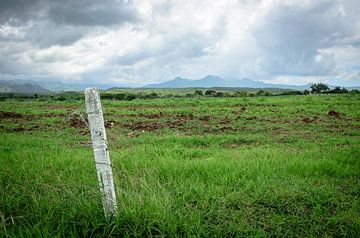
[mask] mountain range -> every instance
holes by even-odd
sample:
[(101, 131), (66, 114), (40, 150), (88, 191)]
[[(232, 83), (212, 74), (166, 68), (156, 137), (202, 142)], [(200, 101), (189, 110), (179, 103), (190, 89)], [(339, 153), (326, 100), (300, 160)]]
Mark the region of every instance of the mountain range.
[(65, 83), (58, 81), (54, 80), (44, 81), (17, 79), (13, 79), (11, 80), (0, 80), (0, 93), (46, 93), (50, 92), (73, 91), (82, 91), (86, 89), (84, 88), (91, 87), (97, 87), (101, 89), (106, 89), (114, 86), (112, 84), (86, 83)]
[(40, 86), (36, 84), (29, 83), (17, 84), (7, 83), (9, 82), (4, 83), (3, 81), (0, 81), (0, 92), (3, 93), (47, 93), (51, 92), (51, 91)]
[[(259, 81), (252, 80), (248, 78), (235, 79), (227, 78), (225, 79), (218, 76), (209, 75), (203, 78), (195, 80), (178, 77), (172, 80), (155, 84), (149, 84), (142, 87), (145, 88), (167, 88), (171, 89), (182, 88), (211, 88), (220, 87), (243, 88), (253, 88), (251, 89), (259, 88), (263, 89), (270, 88), (275, 88), (293, 90), (304, 90), (310, 88), (311, 84), (301, 85), (272, 84)], [(32, 80), (14, 79), (12, 80), (0, 80), (0, 93), (42, 93), (68, 91), (82, 91), (86, 88), (95, 86), (101, 89), (125, 88), (121, 85), (93, 83), (90, 82), (73, 84), (69, 83), (64, 83), (56, 80), (40, 81)], [(360, 89), (360, 87), (346, 87), (350, 90), (355, 89)], [(124, 87), (127, 88), (139, 88), (137, 87)], [(335, 87), (331, 85), (327, 85), (331, 88)]]
[(276, 84), (265, 83), (261, 81), (255, 81), (248, 78), (236, 79), (224, 79), (217, 76), (209, 75), (201, 79), (195, 80), (186, 79), (178, 77), (172, 80), (157, 84), (153, 84), (145, 85), (144, 88), (199, 88), (222, 87), (257, 88), (277, 88), (297, 90), (304, 90), (309, 88), (311, 84), (304, 85), (298, 86), (294, 85)]

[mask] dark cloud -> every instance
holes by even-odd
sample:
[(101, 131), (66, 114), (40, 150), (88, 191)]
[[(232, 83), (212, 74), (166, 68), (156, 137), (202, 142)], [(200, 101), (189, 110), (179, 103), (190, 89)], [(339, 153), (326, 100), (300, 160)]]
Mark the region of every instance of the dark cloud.
[(126, 22), (136, 22), (138, 18), (136, 10), (133, 5), (130, 4), (123, 1), (109, 0), (98, 1), (98, 0), (65, 0), (61, 1), (49, 1), (49, 10), (48, 15), (50, 20), (55, 23), (62, 24), (78, 26), (107, 26), (114, 25)]
[(43, 8), (44, 6), (44, 1), (42, 0), (1, 0), (0, 3), (0, 24), (10, 23), (13, 25), (19, 25), (34, 18), (38, 18), (39, 10)]
[(104, 0), (100, 1), (94, 0), (25, 0), (2, 0), (0, 3), (0, 24), (9, 23), (16, 23), (20, 24), (30, 20), (35, 21), (41, 19), (46, 19), (53, 22), (52, 23), (79, 26), (79, 25), (92, 26), (106, 26), (120, 24), (126, 22), (134, 22), (138, 20), (138, 16), (135, 8), (131, 2), (111, 0)]
[(81, 26), (65, 25), (57, 25), (52, 22), (44, 21), (40, 21), (36, 24), (31, 26), (26, 32), (25, 38), (34, 44), (41, 48), (48, 47), (52, 45), (61, 45), (63, 46), (70, 45), (75, 42), (82, 38), (89, 30), (85, 27)]
[[(29, 41), (40, 47), (47, 47), (53, 45), (68, 45), (73, 43), (80, 39), (89, 32), (93, 31), (94, 27), (99, 28), (106, 28), (118, 26), (128, 22), (133, 23), (138, 21), (139, 17), (136, 9), (132, 3), (127, 1), (107, 0), (98, 1), (96, 0), (2, 0), (0, 3), (0, 26), (9, 26), (21, 29), (23, 38), (18, 40)], [(14, 40), (15, 38), (12, 34), (8, 34), (6, 37), (0, 34), (0, 40)]]
[(347, 21), (346, 17), (341, 10), (341, 4), (336, 1), (316, 1), (311, 4), (297, 5), (288, 5), (284, 4), (271, 8), (264, 18), (262, 22), (255, 28), (254, 33), (258, 46), (262, 49), (263, 55), (261, 66), (268, 72), (274, 74), (292, 74), (305, 76), (314, 75), (323, 75), (329, 73), (335, 66), (335, 62), (332, 54), (321, 54), (318, 50), (335, 45), (333, 39), (336, 35), (347, 35), (353, 32)]

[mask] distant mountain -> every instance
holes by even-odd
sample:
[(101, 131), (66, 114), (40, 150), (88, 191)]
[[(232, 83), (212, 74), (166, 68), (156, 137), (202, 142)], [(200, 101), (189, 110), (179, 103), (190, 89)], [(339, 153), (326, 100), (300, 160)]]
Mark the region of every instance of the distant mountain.
[(222, 87), (230, 87), (253, 88), (278, 88), (298, 90), (304, 90), (309, 88), (311, 84), (304, 85), (300, 86), (293, 85), (273, 84), (265, 83), (261, 81), (255, 81), (248, 78), (236, 79), (224, 79), (217, 76), (209, 75), (201, 79), (195, 80), (186, 79), (178, 77), (172, 80), (165, 82), (157, 84), (153, 84), (145, 85), (144, 88), (199, 88)]
[(3, 93), (48, 93), (51, 91), (49, 90), (44, 88), (38, 85), (29, 83), (19, 84), (4, 83), (3, 81), (0, 81), (0, 92)]
[(74, 83), (76, 84), (68, 83), (64, 83), (60, 81), (54, 80), (31, 80), (17, 79), (13, 79), (11, 80), (0, 80), (0, 86), (2, 91), (1, 92), (5, 90), (12, 90), (10, 89), (5, 89), (5, 85), (13, 85), (10, 87), (16, 86), (27, 85), (31, 84), (32, 85), (37, 85), (37, 86), (42, 88), (48, 90), (47, 92), (51, 91), (55, 92), (68, 91), (83, 91), (88, 87), (97, 87), (101, 89), (106, 89), (110, 87), (114, 87), (114, 85), (112, 84), (108, 84), (90, 83), (92, 82), (86, 83)]

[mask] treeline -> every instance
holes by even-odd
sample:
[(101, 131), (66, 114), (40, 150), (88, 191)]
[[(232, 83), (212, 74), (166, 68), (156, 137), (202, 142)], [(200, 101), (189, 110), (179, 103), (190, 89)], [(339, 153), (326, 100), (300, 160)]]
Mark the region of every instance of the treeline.
[[(222, 98), (229, 97), (247, 97), (270, 96), (293, 95), (327, 94), (341, 94), (345, 93), (354, 94), (360, 94), (360, 90), (355, 90), (349, 91), (345, 88), (340, 87), (336, 87), (330, 90), (325, 84), (325, 86), (317, 84), (316, 86), (312, 85), (309, 90), (299, 91), (287, 91), (279, 93), (274, 93), (264, 90), (260, 90), (255, 92), (239, 91), (219, 91), (211, 89), (205, 90), (195, 90), (195, 91), (182, 94), (162, 94), (154, 92), (139, 92), (135, 93), (129, 92), (120, 92), (118, 93), (105, 91), (101, 92), (101, 99), (112, 100), (125, 100), (130, 101), (136, 99), (145, 99), (143, 100), (162, 98), (183, 98), (206, 97)], [(81, 92), (62, 92), (64, 93), (42, 94), (26, 94), (4, 93), (0, 93), (0, 101), (4, 101), (6, 99), (27, 100), (50, 101), (61, 101), (84, 100), (84, 94)]]
[(49, 101), (53, 101), (80, 100), (84, 100), (84, 94), (79, 92), (65, 92), (61, 93), (41, 94), (34, 93), (36, 94), (24, 93), (0, 93), (0, 101), (4, 101), (6, 99), (27, 100)]

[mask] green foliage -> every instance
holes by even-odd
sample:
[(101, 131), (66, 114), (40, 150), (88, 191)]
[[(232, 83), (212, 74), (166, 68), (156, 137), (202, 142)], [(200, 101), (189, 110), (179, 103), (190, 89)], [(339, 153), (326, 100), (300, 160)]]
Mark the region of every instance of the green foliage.
[(244, 97), (248, 96), (248, 92), (246, 91), (236, 91), (234, 94), (235, 97)]
[(214, 90), (209, 90), (211, 89), (205, 91), (205, 96), (207, 96), (214, 97), (215, 96), (217, 92)]
[(311, 92), (316, 94), (317, 93), (321, 93), (329, 91), (330, 89), (326, 84), (320, 83), (316, 83), (318, 84), (313, 84), (310, 86)]
[(304, 90), (303, 93), (305, 95), (310, 95), (312, 93), (308, 90)]
[[(306, 95), (310, 93), (306, 90), (304, 92), (298, 91), (287, 91), (280, 94), (283, 95), (304, 95), (302, 94)], [(306, 91), (308, 92), (305, 92)]]
[(343, 87), (338, 86), (333, 89), (328, 92), (331, 93), (335, 93), (339, 94), (344, 93), (348, 93), (348, 90), (347, 89)]
[[(231, 88), (215, 88), (213, 89), (208, 89), (204, 91), (200, 89), (195, 90), (189, 89), (121, 89), (105, 91), (101, 91), (101, 98), (107, 100), (130, 101), (138, 99), (143, 100), (152, 100), (160, 98), (189, 98), (206, 96), (207, 97), (218, 97), (222, 98), (239, 97), (274, 96), (311, 94), (307, 89), (304, 92), (291, 90), (269, 89), (263, 90), (261, 89), (256, 91), (248, 89), (238, 90)], [(50, 101), (75, 101), (84, 100), (84, 92), (59, 92), (61, 93), (39, 94), (24, 94), (4, 93), (0, 93), (0, 101), (4, 101), (8, 99), (13, 100), (27, 100)], [(359, 90), (354, 90), (350, 92), (345, 88), (336, 87), (332, 90), (325, 91), (321, 90), (323, 86), (319, 85), (315, 86), (313, 85), (315, 91), (318, 91), (324, 93), (337, 93), (335, 94), (346, 93), (357, 94)]]
[(195, 90), (194, 95), (197, 96), (203, 96), (203, 91), (201, 90)]

